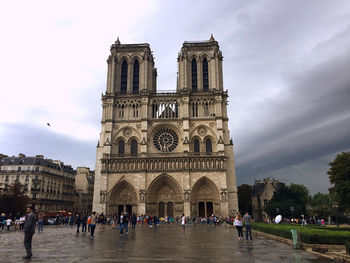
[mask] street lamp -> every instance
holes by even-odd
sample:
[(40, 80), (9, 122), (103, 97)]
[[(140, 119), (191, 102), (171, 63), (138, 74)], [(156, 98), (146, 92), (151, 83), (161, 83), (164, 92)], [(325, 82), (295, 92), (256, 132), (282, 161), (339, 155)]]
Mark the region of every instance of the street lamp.
[(292, 213), (292, 220), (294, 216), (293, 215), (294, 211), (294, 207), (292, 206), (291, 205), (290, 210)]
[(337, 227), (339, 227), (338, 216), (338, 210), (337, 212), (338, 207), (338, 203), (337, 202), (333, 202), (332, 204), (332, 208), (334, 209), (336, 216), (336, 223)]

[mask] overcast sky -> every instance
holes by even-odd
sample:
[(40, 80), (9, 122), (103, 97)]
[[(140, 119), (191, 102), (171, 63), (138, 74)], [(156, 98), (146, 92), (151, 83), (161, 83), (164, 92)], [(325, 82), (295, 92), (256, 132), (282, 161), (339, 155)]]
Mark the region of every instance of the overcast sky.
[(0, 152), (12, 156), (22, 152), (29, 156), (40, 154), (52, 159), (59, 159), (74, 167), (87, 166), (94, 169), (101, 117), (101, 93), (105, 92), (106, 84), (107, 59), (110, 46), (119, 36), (121, 43), (149, 43), (155, 55), (155, 65), (158, 69), (158, 90), (176, 89), (177, 55), (184, 41), (209, 40), (211, 32), (223, 51), (224, 86), (229, 92), (229, 125), (234, 143), (238, 185), (243, 183), (254, 184), (254, 178), (274, 177), (284, 182), (305, 184), (312, 192), (327, 192), (330, 185), (327, 174), (328, 164), (338, 153), (350, 150), (350, 1), (279, 1), (109, 1), (33, 1), (3, 1), (1, 5), (0, 26)]

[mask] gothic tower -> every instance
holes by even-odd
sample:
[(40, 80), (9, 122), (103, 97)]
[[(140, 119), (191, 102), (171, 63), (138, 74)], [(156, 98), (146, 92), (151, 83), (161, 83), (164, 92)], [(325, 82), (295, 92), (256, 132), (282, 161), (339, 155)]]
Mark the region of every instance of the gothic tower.
[(119, 38), (111, 47), (111, 53), (108, 59), (107, 90), (102, 96), (103, 108), (102, 125), (99, 142), (97, 146), (93, 210), (107, 214), (120, 213), (125, 210), (139, 214), (149, 214), (161, 216), (178, 216), (184, 213), (188, 216), (209, 216), (213, 214), (220, 216), (228, 216), (238, 211), (238, 206), (233, 147), (228, 128), (227, 103), (228, 92), (223, 90), (222, 55), (217, 42), (211, 35), (210, 41), (194, 42), (184, 42), (178, 57), (178, 78), (176, 91), (158, 92), (156, 88), (157, 73), (149, 44), (121, 44)]

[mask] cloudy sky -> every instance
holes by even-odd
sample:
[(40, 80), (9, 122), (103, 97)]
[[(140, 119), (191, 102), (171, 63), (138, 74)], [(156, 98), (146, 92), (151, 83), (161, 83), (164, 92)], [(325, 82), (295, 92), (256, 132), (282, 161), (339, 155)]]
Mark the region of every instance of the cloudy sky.
[(305, 184), (312, 192), (328, 192), (329, 182), (327, 175), (328, 163), (340, 152), (350, 150), (350, 1), (247, 1), (74, 1), (34, 1), (5, 1), (1, 2), (0, 29), (0, 152), (12, 156), (22, 152), (28, 155), (44, 154), (47, 158), (58, 159), (74, 166), (87, 166), (94, 169), (96, 145), (99, 137), (101, 114), (101, 94), (106, 90), (106, 60), (109, 54), (109, 48), (119, 35), (122, 43), (149, 43), (154, 53), (156, 66), (158, 70), (158, 90), (175, 89), (176, 83), (177, 55), (184, 41), (207, 40), (212, 33), (220, 45), (224, 58), (224, 89), (229, 90), (230, 131), (234, 142), (238, 185), (244, 183), (253, 184), (254, 178), (273, 177), (285, 182)]

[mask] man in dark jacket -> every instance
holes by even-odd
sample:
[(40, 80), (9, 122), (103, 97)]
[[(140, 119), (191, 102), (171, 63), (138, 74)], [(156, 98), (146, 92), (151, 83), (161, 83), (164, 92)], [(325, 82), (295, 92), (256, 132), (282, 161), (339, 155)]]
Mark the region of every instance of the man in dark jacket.
[(27, 207), (27, 214), (25, 218), (24, 231), (25, 234), (24, 239), (24, 244), (26, 251), (27, 255), (22, 258), (26, 259), (30, 259), (32, 256), (32, 239), (34, 232), (35, 234), (36, 217), (33, 212), (32, 209), (32, 207)]

